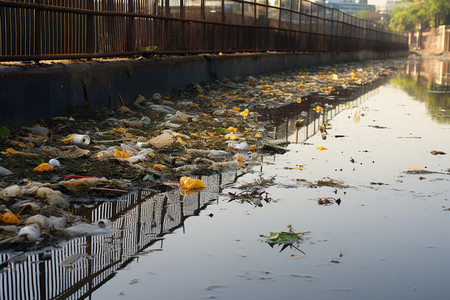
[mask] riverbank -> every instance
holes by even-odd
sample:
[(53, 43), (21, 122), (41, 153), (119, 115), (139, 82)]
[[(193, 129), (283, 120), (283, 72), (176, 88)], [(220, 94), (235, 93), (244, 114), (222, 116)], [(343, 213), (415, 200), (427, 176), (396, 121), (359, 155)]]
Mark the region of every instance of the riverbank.
[[(57, 225), (58, 230), (46, 236), (42, 245), (57, 241), (64, 233), (64, 228), (82, 221), (81, 217), (68, 212), (79, 199), (114, 198), (140, 188), (164, 191), (173, 187), (181, 176), (195, 176), (230, 170), (244, 170), (247, 165), (257, 163), (257, 157), (266, 153), (284, 153), (284, 149), (267, 134), (266, 130), (271, 124), (271, 120), (264, 121), (260, 113), (268, 109), (286, 106), (305, 106), (313, 109), (311, 119), (315, 119), (324, 114), (327, 108), (324, 101), (332, 101), (398, 71), (396, 61), (373, 61), (365, 63), (342, 64), (331, 67), (317, 67), (271, 74), (219, 80), (204, 85), (190, 84), (187, 89), (165, 96), (155, 92), (150, 99), (140, 95), (130, 106), (123, 103), (118, 110), (75, 111), (71, 114), (40, 120), (31, 127), (23, 127), (16, 133), (8, 132), (4, 126), (0, 140), (2, 176), (0, 184), (1, 209), (16, 221), (10, 221), (3, 216), (3, 223), (12, 224), (13, 228), (2, 237), (7, 239), (14, 235), (35, 216), (63, 218), (63, 226)], [(40, 229), (44, 232), (54, 230), (56, 226), (42, 225)], [(307, 125), (307, 121), (298, 119), (298, 128)], [(11, 245), (3, 242), (3, 249)]]

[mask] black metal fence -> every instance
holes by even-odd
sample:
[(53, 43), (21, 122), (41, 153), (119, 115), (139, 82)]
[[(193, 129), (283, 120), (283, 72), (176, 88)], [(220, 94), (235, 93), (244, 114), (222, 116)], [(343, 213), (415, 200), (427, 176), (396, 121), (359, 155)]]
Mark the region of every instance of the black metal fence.
[(32, 60), (62, 58), (84, 58), (140, 54), (145, 52), (168, 53), (195, 53), (289, 51), (356, 51), (367, 50), (380, 52), (407, 50), (407, 37), (387, 31), (382, 25), (346, 15), (340, 11), (303, 0), (90, 0), (0, 0), (0, 60)]

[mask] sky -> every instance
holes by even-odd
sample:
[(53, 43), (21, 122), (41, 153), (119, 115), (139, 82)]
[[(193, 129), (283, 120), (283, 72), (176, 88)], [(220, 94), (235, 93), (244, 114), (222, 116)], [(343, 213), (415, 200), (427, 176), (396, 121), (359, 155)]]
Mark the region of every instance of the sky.
[(368, 0), (368, 4), (370, 4), (377, 5), (382, 4), (386, 2), (386, 0)]

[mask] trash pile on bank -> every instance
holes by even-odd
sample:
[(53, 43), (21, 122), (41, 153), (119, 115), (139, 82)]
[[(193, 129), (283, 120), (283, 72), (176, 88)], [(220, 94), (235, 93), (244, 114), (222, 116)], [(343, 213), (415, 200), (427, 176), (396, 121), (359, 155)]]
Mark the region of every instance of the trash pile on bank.
[[(270, 140), (265, 131), (270, 121), (262, 122), (261, 109), (303, 102), (306, 97), (315, 94), (333, 99), (337, 90), (344, 90), (367, 84), (396, 70), (382, 62), (369, 65), (343, 65), (283, 72), (274, 74), (216, 81), (203, 85), (189, 84), (185, 90), (164, 97), (157, 93), (148, 99), (140, 95), (130, 104), (125, 104), (119, 94), (122, 105), (115, 111), (77, 112), (40, 121), (13, 134), (5, 127), (0, 128), (0, 250), (18, 245), (27, 247), (51, 243), (72, 236), (69, 229), (90, 221), (71, 213), (71, 203), (78, 198), (116, 197), (140, 188), (157, 187), (167, 182), (180, 182), (182, 193), (201, 190), (203, 184), (195, 180), (198, 175), (241, 169), (255, 162), (257, 156), (266, 153), (279, 153), (284, 151), (277, 142)], [(317, 103), (308, 103), (317, 114), (323, 113)]]

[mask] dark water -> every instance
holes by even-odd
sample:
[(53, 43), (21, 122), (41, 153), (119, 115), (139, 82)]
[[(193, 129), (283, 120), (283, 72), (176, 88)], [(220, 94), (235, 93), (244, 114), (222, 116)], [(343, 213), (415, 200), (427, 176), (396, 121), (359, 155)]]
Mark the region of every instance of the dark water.
[[(0, 274), (1, 299), (237, 299), (448, 299), (448, 285), (450, 281), (450, 203), (449, 198), (450, 186), (450, 120), (449, 63), (438, 61), (408, 61), (405, 72), (377, 86), (366, 87), (364, 91), (355, 91), (348, 101), (331, 100), (322, 115), (318, 116), (307, 107), (297, 107), (297, 113), (304, 111), (305, 126), (296, 128), (295, 123), (299, 116), (276, 114), (280, 120), (271, 132), (273, 138), (291, 141), (286, 154), (262, 157), (262, 162), (243, 174), (229, 173), (202, 178), (208, 188), (198, 194), (183, 196), (176, 190), (158, 196), (147, 190), (116, 203), (105, 203), (90, 213), (94, 221), (106, 217), (111, 220), (115, 232), (111, 235), (79, 238), (58, 249), (27, 255), (25, 261), (7, 265)], [(261, 177), (268, 178), (276, 176), (273, 185), (260, 187), (274, 199), (260, 207), (229, 200), (228, 192), (239, 192), (238, 187)], [(304, 253), (290, 247), (280, 253), (278, 247), (271, 248), (260, 235), (275, 231), (285, 231), (290, 223), (297, 231), (310, 231), (308, 239), (299, 246)], [(347, 188), (315, 187), (313, 182), (331, 179), (342, 183)], [(341, 205), (321, 206), (316, 200), (326, 197), (341, 198)], [(60, 265), (65, 259), (82, 253), (69, 269)], [(318, 128), (325, 120), (329, 123), (326, 140), (322, 139)], [(409, 167), (416, 167), (433, 173), (411, 174), (404, 173)], [(445, 155), (431, 155), (432, 150), (449, 153)], [(324, 151), (317, 150), (319, 146), (327, 147)], [(300, 165), (304, 170), (293, 169)]]

